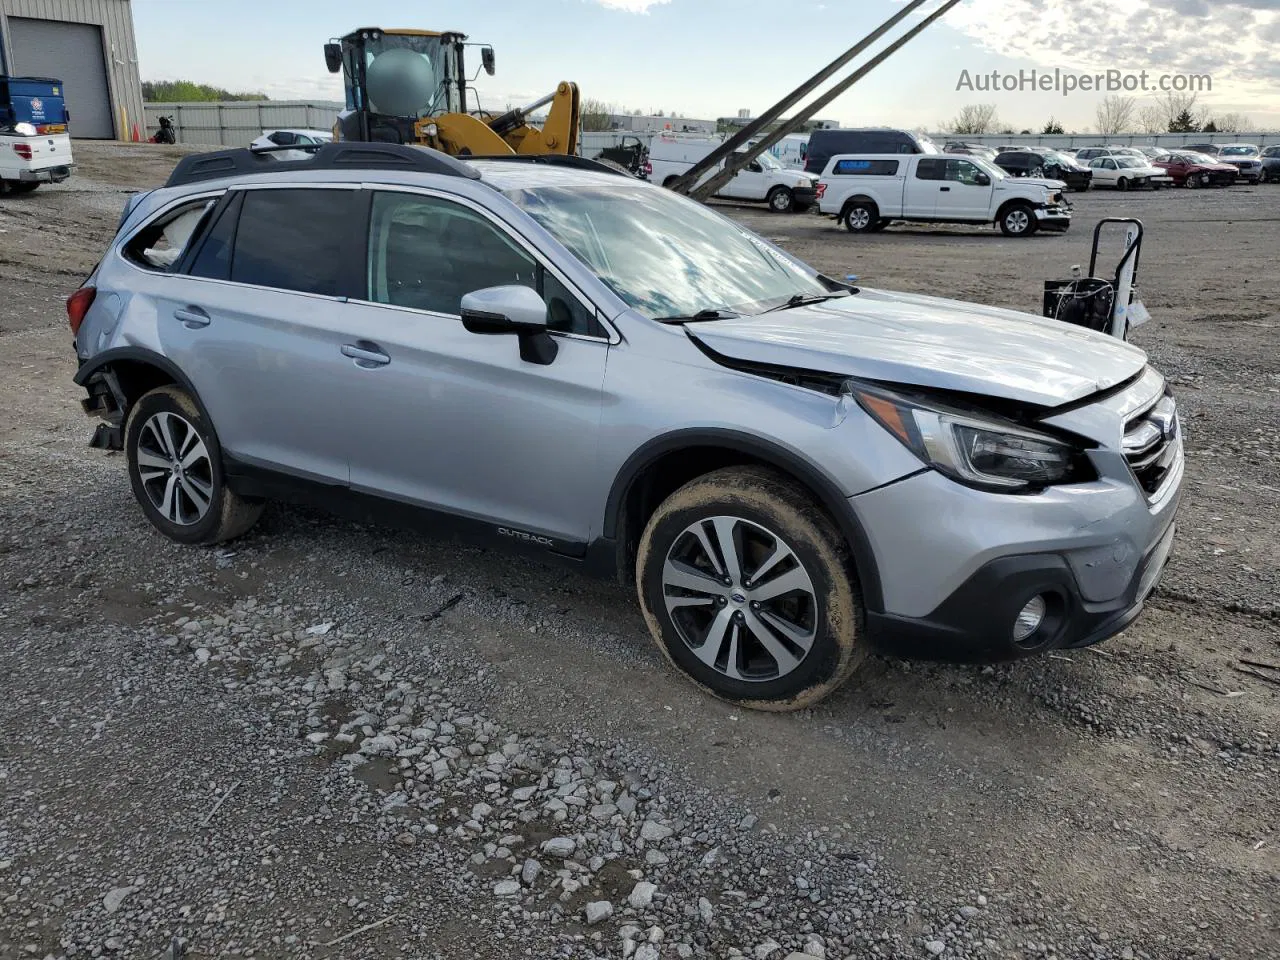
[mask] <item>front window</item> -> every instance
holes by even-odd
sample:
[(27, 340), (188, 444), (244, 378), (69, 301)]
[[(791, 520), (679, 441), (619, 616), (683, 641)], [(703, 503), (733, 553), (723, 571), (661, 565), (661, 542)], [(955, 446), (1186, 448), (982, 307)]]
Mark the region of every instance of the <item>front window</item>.
[[(455, 62), (451, 47), (438, 36), (382, 33), (363, 42), (364, 66), (370, 108), (374, 113), (399, 117), (425, 117), (459, 110)], [(348, 102), (348, 108), (359, 106)]]
[(1223, 148), (1220, 154), (1222, 156), (1251, 157), (1257, 156), (1258, 152), (1257, 148), (1250, 146), (1229, 146)]
[(580, 260), (630, 307), (649, 318), (690, 317), (704, 310), (751, 314), (783, 304), (795, 296), (827, 296), (832, 292), (802, 266), (730, 220), (701, 205), (662, 189), (620, 185), (605, 187), (541, 187), (510, 191), (507, 195)]

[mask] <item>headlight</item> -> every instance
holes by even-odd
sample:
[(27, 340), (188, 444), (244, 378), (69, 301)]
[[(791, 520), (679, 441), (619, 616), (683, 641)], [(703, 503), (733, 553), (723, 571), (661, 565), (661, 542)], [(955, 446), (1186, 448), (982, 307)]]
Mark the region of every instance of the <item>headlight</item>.
[(1014, 423), (876, 389), (854, 387), (854, 396), (867, 412), (926, 464), (959, 482), (979, 488), (1007, 492), (1035, 491), (1049, 486), (1093, 479), (1094, 475), (1081, 449), (1062, 439), (1026, 429)]
[(36, 127), (33, 124), (25, 122), (21, 122), (14, 125), (14, 132), (20, 136), (36, 136), (38, 132)]

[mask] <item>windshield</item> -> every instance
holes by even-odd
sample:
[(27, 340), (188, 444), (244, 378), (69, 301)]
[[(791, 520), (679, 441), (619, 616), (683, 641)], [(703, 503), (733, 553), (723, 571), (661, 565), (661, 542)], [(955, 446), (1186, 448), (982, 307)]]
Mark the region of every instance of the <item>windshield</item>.
[(1198, 164), (1217, 164), (1216, 160), (1204, 154), (1198, 153), (1191, 153), (1183, 155), (1193, 163)]
[(773, 156), (767, 152), (761, 154), (757, 159), (761, 166), (767, 170), (779, 170), (783, 168), (779, 161)]
[(976, 166), (986, 173), (994, 180), (999, 180), (1008, 179), (1009, 175), (1002, 169), (985, 156), (970, 155), (967, 159)]
[[(373, 112), (396, 117), (425, 117), (459, 110), (454, 62), (450, 49), (439, 36), (382, 33), (379, 37), (364, 42), (364, 66), (369, 105)], [(355, 108), (349, 101), (348, 108)]]
[(1220, 152), (1220, 156), (1256, 156), (1258, 152), (1257, 148), (1252, 146), (1229, 146), (1223, 148)]
[(1127, 156), (1118, 156), (1114, 158), (1118, 167), (1125, 168), (1129, 168), (1146, 167), (1146, 159), (1140, 159)]
[(649, 318), (691, 317), (705, 309), (739, 313), (757, 313), (785, 303), (794, 296), (830, 296), (831, 291), (800, 265), (732, 221), (699, 204), (671, 192), (650, 186), (612, 186), (604, 187), (541, 187), (511, 191), (507, 195), (589, 268), (629, 306)]

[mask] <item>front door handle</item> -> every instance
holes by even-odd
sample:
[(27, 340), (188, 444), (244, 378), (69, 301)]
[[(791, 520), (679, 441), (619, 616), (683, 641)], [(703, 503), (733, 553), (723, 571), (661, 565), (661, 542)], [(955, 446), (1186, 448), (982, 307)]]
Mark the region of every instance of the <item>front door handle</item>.
[(343, 355), (354, 360), (357, 366), (368, 369), (384, 366), (390, 363), (390, 356), (383, 352), (378, 345), (369, 341), (361, 340), (353, 344), (345, 344), (340, 348)]
[(211, 323), (211, 319), (207, 312), (195, 305), (174, 310), (174, 317), (190, 329), (196, 329), (206, 327)]
[(949, 192), (951, 188), (947, 186), (942, 186), (944, 187), (940, 187), (940, 192)]

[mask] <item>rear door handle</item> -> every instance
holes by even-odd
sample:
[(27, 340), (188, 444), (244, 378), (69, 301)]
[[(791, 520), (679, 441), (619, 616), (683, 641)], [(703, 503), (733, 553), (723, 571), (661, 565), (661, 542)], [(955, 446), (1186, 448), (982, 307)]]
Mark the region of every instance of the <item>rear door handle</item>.
[(951, 188), (947, 186), (942, 186), (944, 187), (940, 187), (940, 192), (949, 192)]
[(344, 344), (341, 348), (342, 354), (354, 360), (357, 366), (368, 369), (384, 366), (390, 363), (391, 357), (383, 352), (378, 345), (369, 341), (361, 340), (353, 344)]
[(189, 306), (184, 308), (179, 308), (174, 311), (174, 317), (190, 329), (196, 329), (206, 327), (211, 323), (211, 319), (207, 312), (198, 307)]

